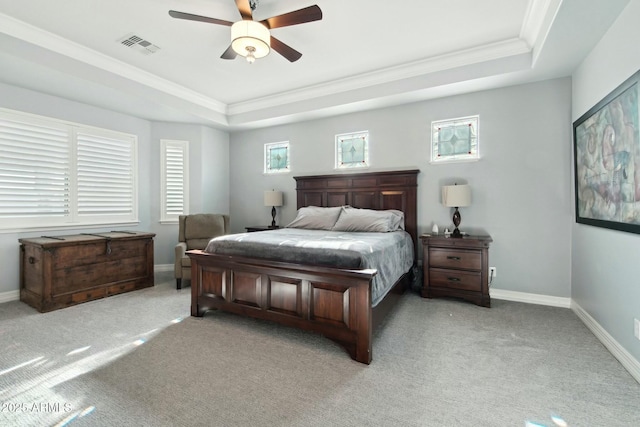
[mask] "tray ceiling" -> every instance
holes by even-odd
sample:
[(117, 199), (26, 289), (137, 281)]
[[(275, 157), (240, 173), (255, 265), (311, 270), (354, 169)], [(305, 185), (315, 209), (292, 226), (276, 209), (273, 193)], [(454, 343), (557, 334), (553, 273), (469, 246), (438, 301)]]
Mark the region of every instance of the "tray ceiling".
[(228, 130), (262, 126), (408, 102), (542, 79), (569, 75), (617, 16), (629, 0), (485, 0), (462, 0), (448, 1), (408, 0), (401, 2), (350, 0), (287, 1), (261, 0), (253, 14), (257, 20), (316, 4), (323, 10), (323, 20), (272, 30), (272, 34), (304, 55), (293, 64), (274, 52), (250, 65), (240, 57), (230, 62), (219, 58), (230, 43), (230, 27), (170, 18), (167, 12), (171, 9), (232, 21), (241, 19), (233, 0), (109, 0), (65, 0), (64, 4), (47, 0), (0, 0), (0, 81), (153, 120), (200, 123)]

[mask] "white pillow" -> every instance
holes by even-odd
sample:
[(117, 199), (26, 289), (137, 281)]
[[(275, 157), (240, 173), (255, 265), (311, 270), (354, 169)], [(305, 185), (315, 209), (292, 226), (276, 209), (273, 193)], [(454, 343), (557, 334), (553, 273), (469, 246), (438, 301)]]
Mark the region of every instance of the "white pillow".
[(349, 207), (343, 207), (339, 217), (333, 228), (334, 231), (365, 232), (387, 232), (400, 230), (404, 229), (404, 215), (401, 211), (391, 210), (386, 210), (380, 211), (368, 209), (361, 209)]
[(292, 228), (315, 229), (322, 230), (331, 230), (335, 224), (341, 212), (342, 207), (325, 207), (309, 206), (298, 209), (296, 218), (285, 227)]

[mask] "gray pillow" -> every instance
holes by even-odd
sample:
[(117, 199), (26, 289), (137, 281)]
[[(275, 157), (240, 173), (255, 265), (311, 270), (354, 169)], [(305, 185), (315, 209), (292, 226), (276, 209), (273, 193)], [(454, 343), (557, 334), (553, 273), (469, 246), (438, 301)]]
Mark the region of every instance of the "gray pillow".
[(395, 229), (391, 231), (400, 230), (405, 230), (404, 213), (403, 211), (397, 210), (387, 210), (385, 211), (390, 213), (396, 217), (396, 219), (392, 228), (394, 228)]
[(333, 228), (334, 231), (365, 232), (387, 232), (400, 230), (404, 229), (404, 215), (401, 211), (389, 210), (380, 211), (368, 209), (362, 209), (347, 207), (343, 207), (339, 217)]
[(322, 230), (331, 230), (338, 219), (342, 208), (340, 207), (325, 207), (308, 206), (299, 209), (296, 218), (285, 227), (292, 228), (315, 229)]

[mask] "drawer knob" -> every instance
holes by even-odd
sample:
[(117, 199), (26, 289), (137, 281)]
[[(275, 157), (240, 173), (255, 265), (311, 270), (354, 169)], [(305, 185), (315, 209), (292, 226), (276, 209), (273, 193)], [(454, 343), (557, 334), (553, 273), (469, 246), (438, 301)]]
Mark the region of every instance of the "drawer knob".
[(456, 256), (447, 256), (447, 259), (452, 260), (456, 260), (456, 261), (461, 259), (460, 257)]
[(454, 282), (460, 282), (460, 279), (455, 277), (448, 277), (447, 280)]
[(34, 264), (36, 260), (35, 259), (33, 256), (30, 256), (28, 259), (29, 264)]

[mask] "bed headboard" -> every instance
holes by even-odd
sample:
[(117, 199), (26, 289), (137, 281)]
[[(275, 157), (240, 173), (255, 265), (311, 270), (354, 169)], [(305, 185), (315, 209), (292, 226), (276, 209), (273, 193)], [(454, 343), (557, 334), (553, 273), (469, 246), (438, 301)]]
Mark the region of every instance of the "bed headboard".
[(375, 210), (394, 209), (403, 211), (405, 215), (405, 229), (412, 237), (415, 244), (417, 244), (417, 176), (420, 170), (403, 170), (401, 171), (393, 171), (322, 175), (293, 177), (296, 181), (297, 203), (297, 209), (307, 206), (313, 206), (330, 207), (348, 205), (358, 208), (377, 209)]

